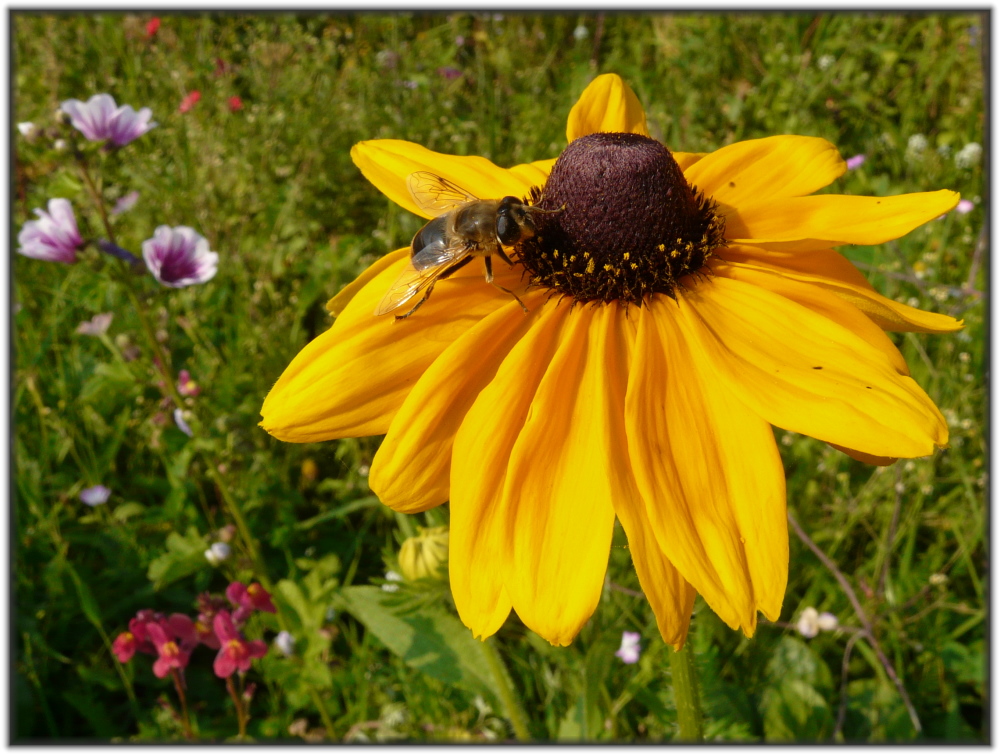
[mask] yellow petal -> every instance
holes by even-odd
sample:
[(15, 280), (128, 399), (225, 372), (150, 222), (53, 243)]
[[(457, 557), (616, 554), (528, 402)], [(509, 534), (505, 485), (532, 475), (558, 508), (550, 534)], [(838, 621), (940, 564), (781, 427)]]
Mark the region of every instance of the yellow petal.
[(672, 155), (682, 171), (686, 171), (690, 167), (695, 164), (710, 153), (688, 153), (671, 151)]
[(845, 327), (882, 352), (901, 376), (910, 374), (904, 358), (895, 345), (876, 324), (853, 305), (820, 287), (799, 281), (768, 269), (740, 263), (730, 264), (721, 262), (712, 266), (717, 275), (755, 285), (791, 300)]
[(533, 185), (532, 179), (522, 176), (523, 169), (518, 173), (499, 167), (484, 157), (451, 155), (434, 152), (414, 143), (398, 140), (374, 140), (357, 143), (351, 150), (352, 159), (367, 179), (388, 197), (402, 207), (417, 215), (432, 217), (417, 207), (410, 194), (406, 181), (408, 176), (417, 171), (428, 171), (449, 180), (480, 199), (500, 198), (509, 195), (525, 198)]
[(535, 291), (522, 298), (531, 313), (525, 317), (519, 304), (513, 299), (469, 329), (445, 350), (422, 375), (395, 416), (371, 466), (369, 484), (383, 503), (402, 513), (416, 513), (445, 502), (449, 497), (452, 446), (459, 427), (479, 393), (493, 378), (500, 364), (512, 347), (537, 320), (545, 297), (543, 292)]
[(588, 85), (570, 112), (567, 125), (567, 141), (571, 142), (580, 137), (599, 132), (618, 132), (639, 134), (649, 136), (644, 109), (633, 91), (623, 79), (615, 74), (604, 74), (597, 77)]
[[(286, 369), (268, 395), (261, 410), (263, 428), (279, 439), (291, 442), (312, 442), (337, 438), (385, 434), (390, 421), (417, 380), (446, 347), (485, 316), (511, 301), (511, 296), (484, 282), (482, 267), (472, 263), (436, 285), (432, 295), (414, 315), (398, 322), (391, 316), (376, 317), (373, 312), (407, 262), (401, 258), (374, 276), (350, 301), (330, 329), (305, 346)], [(511, 288), (518, 279), (518, 271), (500, 263), (495, 268), (502, 285)]]
[(872, 455), (906, 458), (928, 455), (947, 442), (947, 425), (934, 403), (912, 379), (899, 374), (887, 356), (844, 327), (792, 301), (753, 285), (719, 276), (678, 296), (680, 322), (688, 339), (714, 365), (723, 387), (772, 424)]
[(894, 457), (885, 457), (875, 456), (834, 444), (828, 444), (837, 450), (856, 460), (869, 464), (877, 466), (888, 466), (899, 460)]
[(846, 165), (835, 146), (824, 139), (804, 136), (775, 136), (766, 138), (743, 141), (724, 147), (708, 155), (684, 172), (687, 181), (717, 201), (737, 207), (773, 199), (804, 196), (828, 185), (846, 171)]
[(731, 244), (717, 251), (718, 256), (735, 262), (748, 262), (760, 267), (774, 270), (787, 277), (823, 287), (857, 307), (883, 330), (899, 332), (946, 333), (961, 330), (964, 322), (948, 316), (924, 311), (895, 301), (879, 294), (858, 269), (832, 248), (807, 252), (784, 252), (756, 246)]
[(601, 597), (609, 555), (615, 515), (612, 501), (637, 495), (623, 450), (625, 442), (621, 420), (623, 406), (609, 388), (609, 365), (620, 349), (617, 320), (626, 316), (616, 303), (594, 307), (571, 307), (569, 301), (561, 306), (569, 310), (556, 352), (540, 382), (521, 431), (511, 451), (499, 516), (505, 518), (513, 559), (510, 571), (503, 578), (515, 610), (525, 625), (555, 645), (568, 645), (593, 613)]
[(532, 185), (541, 188), (545, 184), (553, 166), (557, 158), (552, 159), (536, 161), (526, 164), (516, 165), (510, 168), (510, 172), (530, 183)]
[(691, 583), (727, 624), (753, 634), (757, 608), (773, 619), (779, 614), (787, 577), (787, 532), (785, 528), (783, 471), (769, 425), (716, 383), (712, 371), (695, 359), (676, 323), (678, 306), (664, 297), (656, 297), (639, 312), (638, 333), (626, 400), (629, 455), (657, 542), (686, 580)]
[(377, 260), (327, 302), (326, 309), (334, 316), (340, 315), (347, 304), (362, 288), (383, 271), (400, 260), (408, 258), (411, 252), (410, 246), (386, 254)]
[[(626, 443), (615, 443), (609, 449), (609, 467), (614, 470), (628, 470), (628, 474), (620, 474), (616, 484), (619, 492), (613, 502), (616, 513), (628, 540), (629, 551), (642, 589), (652, 609), (663, 641), (679, 650), (687, 636), (696, 592), (673, 565), (658, 544), (633, 476)], [(617, 316), (614, 331), (610, 335), (606, 382), (608, 406), (620, 408), (608, 414), (609, 437), (626, 438), (624, 412), (625, 398), (636, 333), (635, 318)]]
[(477, 637), (488, 637), (497, 631), (510, 611), (511, 600), (503, 586), (504, 577), (512, 567), (510, 536), (500, 512), (502, 495), (511, 450), (526, 419), (537, 388), (555, 351), (561, 326), (568, 307), (550, 301), (542, 306), (534, 324), (509, 352), (492, 380), (480, 393), (467, 413), (455, 438), (452, 457), (449, 558), (450, 584), (459, 616)]
[(915, 228), (954, 208), (961, 196), (955, 191), (940, 191), (884, 197), (845, 196), (832, 194), (786, 198), (776, 201), (749, 202), (735, 209), (724, 202), (722, 209), (726, 217), (726, 238), (735, 243), (776, 244), (795, 244), (796, 250), (806, 251), (844, 244), (876, 245), (901, 237)]

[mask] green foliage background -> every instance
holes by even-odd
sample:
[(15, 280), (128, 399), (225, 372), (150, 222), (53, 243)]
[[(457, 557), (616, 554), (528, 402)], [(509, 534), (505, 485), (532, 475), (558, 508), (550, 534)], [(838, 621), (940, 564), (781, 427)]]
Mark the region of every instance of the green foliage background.
[[(270, 652), (247, 676), (258, 685), (248, 735), (259, 740), (302, 738), (472, 740), (508, 737), (519, 714), (535, 739), (664, 741), (677, 735), (667, 655), (617, 529), (603, 602), (571, 648), (551, 648), (512, 617), (494, 642), (473, 643), (453, 615), (445, 584), (413, 583), (392, 594), (376, 589), (402, 539), (421, 526), (447, 523), (446, 509), (410, 518), (393, 515), (368, 490), (365, 475), (377, 438), (298, 446), (276, 442), (256, 426), (263, 396), (298, 350), (330, 324), (323, 303), (377, 256), (406, 244), (422, 222), (383, 198), (350, 163), (350, 145), (374, 137), (408, 139), (442, 152), (483, 155), (503, 166), (556, 156), (565, 146), (565, 116), (585, 86), (599, 72), (622, 74), (644, 103), (653, 136), (682, 151), (708, 151), (741, 139), (789, 132), (820, 136), (868, 160), (829, 189), (838, 193), (883, 195), (948, 188), (977, 203), (970, 214), (951, 213), (892, 244), (844, 249), (885, 295), (965, 319), (966, 329), (953, 337), (892, 334), (920, 383), (949, 418), (951, 449), (876, 470), (809, 439), (776, 429), (787, 470), (789, 510), (851, 583), (923, 726), (918, 733), (882, 662), (850, 629), (804, 640), (793, 627), (804, 606), (835, 613), (846, 628), (861, 626), (844, 591), (826, 567), (793, 535), (791, 575), (780, 624), (762, 624), (752, 641), (727, 629), (699, 599), (692, 630), (709, 738), (727, 741), (984, 741), (985, 520), (983, 222), (987, 209), (982, 164), (960, 167), (953, 157), (967, 142), (983, 143), (983, 67), (989, 18), (973, 14), (429, 14), (171, 15), (149, 40), (144, 15), (13, 13), (14, 119), (56, 129), (53, 113), (61, 101), (109, 91), (119, 103), (151, 107), (159, 127), (103, 162), (105, 199), (139, 190), (139, 205), (116, 221), (117, 243), (135, 252), (158, 224), (191, 225), (207, 237), (221, 258), (218, 276), (206, 285), (168, 292), (149, 278), (134, 282), (176, 372), (186, 367), (204, 391), (190, 404), (203, 429), (195, 442), (164, 420), (155, 373), (116, 261), (90, 250), (72, 267), (14, 257), (14, 701), (13, 740), (172, 741), (180, 737), (173, 686), (153, 676), (146, 655), (118, 666), (108, 645), (139, 608), (191, 613), (197, 594), (255, 574), (245, 549), (219, 570), (200, 555), (229, 519), (208, 458), (244, 512), (298, 647), (293, 659)], [(71, 199), (86, 239), (104, 235), (71, 158), (53, 148), (51, 133), (31, 145), (15, 133), (14, 234), (51, 196)], [(231, 701), (211, 671), (211, 652), (198, 649), (188, 670), (188, 695), (199, 738), (225, 740), (237, 732)], [(643, 658), (629, 667), (613, 656), (624, 630), (642, 631)], [(76, 325), (102, 311), (115, 313), (107, 338), (77, 336)], [(77, 499), (81, 488), (99, 483), (114, 491), (108, 504), (91, 510)], [(269, 615), (251, 622), (249, 634), (270, 640), (279, 626)], [(194, 89), (202, 99), (186, 114), (177, 106)], [(914, 133), (926, 136), (927, 150), (907, 153)], [(319, 468), (314, 481), (302, 469), (307, 458)]]

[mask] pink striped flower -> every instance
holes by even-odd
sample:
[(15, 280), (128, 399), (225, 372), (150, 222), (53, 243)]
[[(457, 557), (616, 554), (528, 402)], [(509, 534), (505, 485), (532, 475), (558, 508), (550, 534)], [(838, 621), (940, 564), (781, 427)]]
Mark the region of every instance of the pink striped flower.
[(170, 287), (179, 288), (206, 282), (216, 275), (218, 260), (218, 254), (210, 250), (208, 240), (189, 227), (184, 226), (172, 227), (162, 225), (156, 228), (153, 238), (147, 240), (142, 243), (143, 257), (149, 270), (160, 283)]
[(116, 146), (124, 146), (146, 133), (158, 124), (150, 121), (152, 114), (150, 108), (143, 108), (137, 112), (129, 105), (118, 107), (111, 94), (96, 94), (85, 103), (75, 99), (64, 101), (60, 108), (70, 117), (72, 125), (91, 141), (109, 141)]
[(33, 211), (38, 215), (39, 219), (26, 222), (18, 237), (19, 244), (18, 253), (32, 258), (69, 264), (76, 262), (76, 252), (84, 243), (78, 231), (74, 214), (70, 203), (67, 199), (57, 198), (49, 200), (47, 212), (37, 208)]

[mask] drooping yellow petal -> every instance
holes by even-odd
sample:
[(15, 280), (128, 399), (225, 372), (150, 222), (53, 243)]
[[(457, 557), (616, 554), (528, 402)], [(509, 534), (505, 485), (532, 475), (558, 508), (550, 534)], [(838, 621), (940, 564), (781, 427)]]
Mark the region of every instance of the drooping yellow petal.
[(418, 171), (426, 171), (445, 178), (480, 199), (497, 199), (509, 195), (525, 197), (533, 185), (533, 176), (525, 176), (523, 167), (518, 173), (499, 167), (484, 157), (451, 155), (434, 152), (411, 142), (387, 139), (360, 142), (351, 149), (352, 159), (367, 179), (389, 198), (414, 214), (431, 217), (417, 206), (410, 194), (406, 181), (409, 175)]
[(534, 291), (522, 297), (531, 314), (525, 316), (519, 304), (513, 299), (469, 329), (445, 350), (422, 375), (395, 416), (371, 465), (369, 484), (383, 503), (402, 513), (417, 513), (445, 502), (449, 498), (452, 448), (455, 436), (466, 414), (480, 392), (493, 378), (500, 364), (514, 345), (537, 320), (545, 298), (541, 291)]
[(882, 352), (901, 376), (910, 374), (904, 358), (895, 345), (877, 325), (856, 307), (823, 288), (786, 277), (775, 271), (742, 263), (724, 263), (720, 261), (712, 266), (717, 275), (755, 285), (782, 296), (838, 323), (851, 331)]
[(688, 339), (714, 366), (721, 393), (731, 393), (772, 424), (875, 456), (907, 458), (928, 455), (947, 442), (947, 426), (936, 406), (912, 379), (899, 374), (888, 357), (843, 326), (796, 303), (756, 286), (719, 276), (678, 296), (679, 321)]
[[(662, 639), (679, 650), (687, 636), (696, 592), (673, 565), (658, 544), (632, 473), (626, 442), (611, 444), (608, 449), (610, 469), (620, 471), (615, 486), (619, 491), (613, 502), (616, 514), (627, 537), (629, 550), (642, 590), (651, 605)], [(608, 416), (610, 438), (626, 438), (624, 410), (626, 392), (636, 333), (635, 319), (618, 315), (613, 324), (615, 328), (609, 335), (605, 386), (611, 411)]]
[(726, 217), (726, 238), (735, 243), (780, 245), (794, 245), (795, 251), (805, 251), (845, 244), (875, 245), (901, 237), (915, 228), (954, 208), (961, 197), (957, 192), (943, 190), (886, 197), (849, 196), (832, 194), (786, 198), (776, 201), (749, 202), (735, 209), (726, 203), (720, 203), (720, 208)]
[[(401, 258), (374, 276), (348, 303), (331, 328), (304, 347), (285, 370), (268, 395), (261, 410), (263, 428), (276, 437), (289, 442), (308, 442), (386, 433), (390, 421), (417, 380), (446, 347), (486, 315), (511, 301), (511, 296), (484, 282), (482, 267), (471, 263), (437, 285), (431, 297), (412, 316), (397, 322), (392, 315), (376, 317), (373, 311), (407, 263)], [(497, 281), (508, 288), (518, 287), (518, 269), (496, 264)]]
[(709, 154), (685, 171), (687, 181), (717, 201), (736, 207), (782, 198), (806, 196), (828, 185), (846, 171), (846, 165), (835, 146), (825, 139), (803, 136), (775, 136), (734, 143)]
[(408, 258), (411, 252), (410, 247), (405, 247), (382, 256), (367, 268), (355, 279), (329, 300), (326, 305), (326, 309), (334, 316), (340, 315), (347, 304), (361, 289), (382, 272), (399, 261)]
[(784, 252), (756, 246), (731, 244), (716, 251), (719, 257), (736, 262), (746, 262), (768, 269), (772, 269), (787, 277), (823, 287), (857, 307), (883, 330), (898, 332), (945, 333), (957, 331), (963, 327), (963, 322), (948, 316), (924, 311), (895, 301), (878, 293), (859, 270), (842, 255), (834, 250), (827, 249), (804, 252)]
[(567, 307), (560, 307), (552, 300), (543, 305), (531, 327), (509, 352), (490, 383), (483, 388), (467, 413), (455, 438), (452, 454), (449, 559), (450, 584), (459, 616), (477, 637), (488, 637), (497, 631), (510, 611), (511, 600), (503, 586), (504, 577), (512, 568), (511, 536), (501, 512), (501, 501), (510, 453), (528, 414), (537, 388), (555, 351)]
[(614, 303), (598, 307), (571, 307), (567, 301), (560, 306), (568, 311), (559, 346), (540, 382), (520, 434), (512, 449), (500, 507), (512, 544), (512, 565), (503, 578), (514, 608), (525, 625), (555, 645), (568, 645), (598, 606), (608, 562), (615, 515), (612, 501), (637, 495), (623, 451), (625, 440), (620, 421), (624, 405), (614, 403), (608, 384), (608, 364), (617, 349), (618, 318), (625, 318), (625, 312)]
[(715, 391), (713, 372), (696, 359), (677, 323), (677, 305), (665, 297), (655, 297), (639, 313), (638, 333), (626, 400), (626, 425), (632, 466), (657, 542), (687, 581), (691, 583), (726, 623), (751, 635), (756, 627), (756, 609), (775, 619), (779, 613), (787, 576), (787, 533), (784, 525), (784, 476), (769, 425), (726, 391)]
[(888, 466), (899, 460), (894, 457), (887, 457), (875, 456), (861, 452), (835, 444), (830, 443), (830, 446), (856, 460), (869, 464), (877, 466)]
[(571, 143), (576, 139), (593, 133), (608, 132), (632, 133), (649, 136), (644, 109), (642, 105), (628, 84), (616, 74), (604, 74), (595, 78), (586, 88), (570, 112), (567, 125), (567, 141)]

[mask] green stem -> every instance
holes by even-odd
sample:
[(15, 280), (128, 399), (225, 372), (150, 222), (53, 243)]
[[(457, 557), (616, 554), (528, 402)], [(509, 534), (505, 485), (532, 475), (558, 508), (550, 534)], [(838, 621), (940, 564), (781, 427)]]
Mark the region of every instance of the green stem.
[(703, 742), (702, 723), (702, 715), (693, 658), (689, 649), (689, 644), (685, 644), (679, 651), (669, 652), (671, 671), (679, 729), (679, 740), (687, 742)]
[(517, 740), (526, 742), (531, 741), (531, 736), (527, 725), (526, 716), (518, 701), (509, 676), (492, 639), (487, 639), (483, 644), (484, 653), (496, 683), (495, 688), (499, 695), (506, 716), (510, 721)]

